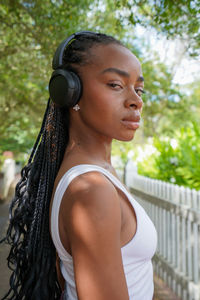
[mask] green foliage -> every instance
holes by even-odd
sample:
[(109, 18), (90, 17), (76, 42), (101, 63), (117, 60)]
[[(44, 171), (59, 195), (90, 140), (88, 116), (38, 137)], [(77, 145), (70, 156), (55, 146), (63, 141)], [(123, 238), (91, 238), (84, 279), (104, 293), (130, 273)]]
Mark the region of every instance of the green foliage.
[(5, 156), (3, 156), (3, 151), (0, 150), (0, 172), (3, 165), (5, 158)]
[[(182, 121), (182, 114), (188, 115), (186, 120), (190, 120), (192, 118), (191, 114), (191, 110), (187, 108), (189, 108), (189, 102), (185, 103), (184, 94), (180, 92), (178, 85), (173, 84), (173, 77), (169, 69), (162, 63), (155, 56), (154, 60), (144, 59), (142, 66), (145, 80), (145, 87), (146, 93), (143, 97), (144, 105), (143, 111), (144, 131), (145, 136), (151, 136), (154, 134), (166, 133), (168, 135), (174, 132), (174, 126), (179, 127)], [(177, 118), (177, 114), (181, 115)]]
[(200, 146), (199, 142), (200, 138), (200, 125), (194, 122), (187, 127), (188, 128), (183, 128), (175, 133), (174, 139), (170, 139), (154, 137), (153, 146), (155, 147), (156, 151), (152, 154), (146, 157), (142, 162), (138, 162), (138, 170), (139, 174), (153, 178), (159, 179), (165, 181), (171, 182), (176, 184), (185, 186), (199, 190), (200, 188)]
[(131, 151), (133, 147), (132, 143), (130, 141), (129, 143), (125, 142), (120, 142), (116, 140), (113, 140), (112, 147), (112, 156), (116, 156), (120, 158), (123, 165), (125, 165), (126, 164), (129, 151)]
[(145, 27), (151, 27), (155, 28), (158, 33), (164, 34), (169, 38), (177, 38), (181, 39), (185, 46), (187, 52), (192, 56), (200, 56), (200, 34), (199, 30), (200, 26), (200, 0), (180, 0), (176, 1), (172, 0), (146, 0), (148, 1), (140, 0), (127, 0), (123, 1), (117, 1), (119, 10), (121, 14), (121, 18), (125, 17), (132, 25), (139, 24)]

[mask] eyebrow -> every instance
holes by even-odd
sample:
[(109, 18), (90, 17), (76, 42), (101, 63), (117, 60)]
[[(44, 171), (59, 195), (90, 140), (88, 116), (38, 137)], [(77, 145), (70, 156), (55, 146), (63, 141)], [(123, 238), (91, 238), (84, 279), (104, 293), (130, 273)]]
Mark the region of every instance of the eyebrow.
[[(130, 76), (131, 75), (127, 72), (123, 70), (116, 68), (108, 68), (104, 70), (103, 69), (102, 74), (103, 74), (107, 72), (116, 73), (121, 76), (129, 78)], [(137, 80), (137, 81), (142, 82), (144, 82), (144, 78), (143, 76), (139, 76)]]
[(130, 77), (130, 74), (125, 71), (121, 70), (117, 68), (108, 68), (104, 70), (103, 70), (102, 74), (103, 72), (103, 74), (109, 72), (116, 73), (124, 77)]

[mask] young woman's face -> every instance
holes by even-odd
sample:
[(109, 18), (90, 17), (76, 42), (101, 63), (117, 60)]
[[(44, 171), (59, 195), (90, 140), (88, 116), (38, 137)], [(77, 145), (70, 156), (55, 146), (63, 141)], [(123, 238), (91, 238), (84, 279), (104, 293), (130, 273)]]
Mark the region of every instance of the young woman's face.
[(81, 109), (79, 111), (80, 117), (86, 126), (93, 130), (98, 134), (109, 139), (115, 139), (123, 141), (128, 141), (132, 139), (136, 130), (139, 127), (140, 115), (143, 103), (141, 97), (144, 85), (142, 74), (141, 66), (138, 60), (129, 50), (122, 46), (115, 44), (111, 44), (109, 45), (103, 45), (94, 47), (90, 50), (91, 54), (92, 63), (81, 67), (80, 70), (80, 74), (83, 85), (83, 93), (79, 103)]

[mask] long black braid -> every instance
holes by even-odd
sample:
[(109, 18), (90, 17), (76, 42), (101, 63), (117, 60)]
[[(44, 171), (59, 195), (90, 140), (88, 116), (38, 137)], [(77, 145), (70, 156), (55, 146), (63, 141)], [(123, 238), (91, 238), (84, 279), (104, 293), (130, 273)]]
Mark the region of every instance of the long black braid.
[[(58, 107), (49, 100), (47, 106), (41, 129), (34, 146), (27, 165), (21, 170), (21, 178), (16, 186), (15, 195), (10, 206), (9, 217), (10, 221), (6, 237), (0, 242), (5, 241), (11, 246), (8, 258), (8, 265), (12, 272), (10, 279), (10, 288), (7, 294), (1, 299), (26, 300), (49, 300), (60, 299), (61, 291), (57, 278), (56, 267), (56, 251), (50, 235), (49, 224), (49, 207), (55, 179), (62, 161), (64, 153), (68, 143), (70, 118), (68, 109)], [(79, 36), (65, 49), (63, 60), (65, 67), (78, 71), (78, 66), (90, 63), (90, 58), (89, 49), (95, 45), (122, 44), (112, 37), (104, 34), (95, 34), (97, 35)]]

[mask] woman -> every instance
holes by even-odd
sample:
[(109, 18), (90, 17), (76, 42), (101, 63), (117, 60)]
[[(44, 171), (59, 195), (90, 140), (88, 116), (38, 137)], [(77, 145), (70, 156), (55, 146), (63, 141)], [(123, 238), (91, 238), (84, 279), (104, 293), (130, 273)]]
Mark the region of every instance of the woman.
[[(151, 259), (156, 249), (156, 234), (154, 226), (142, 208), (132, 197), (119, 180), (111, 163), (111, 144), (113, 139), (124, 141), (131, 141), (139, 125), (144, 81), (139, 61), (131, 52), (118, 41), (111, 37), (103, 34), (87, 32), (82, 32), (74, 35), (63, 42), (56, 51), (53, 62), (54, 71), (49, 86), (51, 99), (55, 102), (48, 105), (42, 127), (27, 166), (22, 171), (22, 178), (16, 188), (16, 194), (11, 207), (11, 217), (7, 235), (7, 239), (12, 246), (8, 260), (14, 267), (11, 283), (10, 298), (3, 299), (59, 299), (63, 280), (57, 281), (57, 273), (61, 273), (64, 283), (63, 298), (71, 300), (77, 299), (84, 300), (150, 300), (153, 296), (153, 276)], [(56, 251), (58, 265), (56, 274)]]

